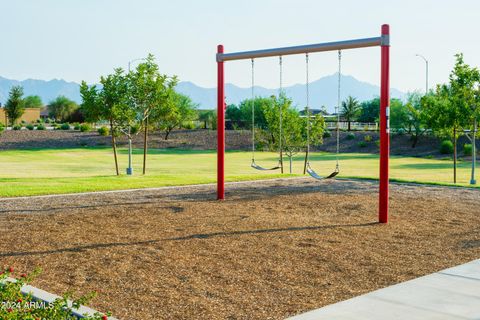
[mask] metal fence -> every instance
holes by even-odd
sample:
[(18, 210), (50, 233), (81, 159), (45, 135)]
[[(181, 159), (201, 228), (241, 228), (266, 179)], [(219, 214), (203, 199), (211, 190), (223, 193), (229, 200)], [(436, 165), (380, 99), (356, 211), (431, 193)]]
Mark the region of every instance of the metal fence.
[[(352, 131), (353, 130), (357, 131), (361, 130), (368, 131), (378, 131), (379, 127), (378, 123), (372, 123), (356, 122), (352, 122), (350, 123)], [(331, 130), (335, 130), (337, 125), (337, 122), (326, 122), (326, 125), (327, 129)], [(347, 129), (348, 127), (348, 122), (344, 121), (340, 121), (339, 124), (340, 129)]]

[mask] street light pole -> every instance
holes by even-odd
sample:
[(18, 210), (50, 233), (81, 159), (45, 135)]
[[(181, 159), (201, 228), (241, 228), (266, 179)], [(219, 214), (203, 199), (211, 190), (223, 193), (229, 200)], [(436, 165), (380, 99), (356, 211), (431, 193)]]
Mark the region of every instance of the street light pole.
[(426, 67), (426, 94), (428, 94), (428, 81), (429, 65), (428, 61), (423, 55), (417, 54), (415, 55), (421, 58), (425, 61)]
[[(126, 170), (127, 175), (131, 175), (133, 174), (132, 161), (132, 144), (131, 129), (129, 125), (128, 132), (128, 149), (129, 147), (128, 154), (128, 166)], [(145, 60), (145, 58), (139, 58), (131, 60), (128, 63), (128, 71), (130, 74), (131, 68), (131, 63), (136, 61)]]
[(471, 137), (472, 147), (472, 159), (471, 178), (470, 183), (471, 185), (475, 185), (476, 183), (475, 175), (476, 163), (476, 142), (477, 124), (477, 120), (475, 117), (474, 122), (473, 133)]

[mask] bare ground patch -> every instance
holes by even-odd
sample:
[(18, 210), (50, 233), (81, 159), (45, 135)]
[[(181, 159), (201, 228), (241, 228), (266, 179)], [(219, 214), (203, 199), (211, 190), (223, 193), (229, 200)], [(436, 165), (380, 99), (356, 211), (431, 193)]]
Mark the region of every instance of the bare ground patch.
[(0, 200), (0, 265), (12, 265), (20, 272), (30, 271), (38, 265), (45, 270), (33, 285), (58, 294), (74, 288), (83, 293), (98, 289), (100, 295), (91, 306), (103, 311), (110, 310), (121, 319), (279, 319), (475, 259), (480, 257), (480, 190), (402, 185), (393, 185), (391, 192), (391, 219), (388, 225), (377, 225), (377, 183), (353, 181), (336, 181), (318, 182), (304, 178), (228, 185), (227, 201), (217, 202), (212, 186), (136, 191), (117, 193)]

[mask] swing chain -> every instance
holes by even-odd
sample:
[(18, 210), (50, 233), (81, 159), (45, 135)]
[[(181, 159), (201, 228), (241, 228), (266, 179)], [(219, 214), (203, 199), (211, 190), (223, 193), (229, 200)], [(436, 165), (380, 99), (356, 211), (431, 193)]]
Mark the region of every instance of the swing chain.
[(251, 98), (252, 118), (252, 162), (255, 162), (255, 113), (254, 92), (254, 60), (252, 57), (251, 62)]
[(283, 119), (282, 114), (283, 112), (282, 107), (283, 87), (283, 61), (282, 56), (279, 56), (279, 78), (280, 76), (279, 83), (279, 100), (278, 98), (279, 106), (279, 164), (281, 168), (281, 173), (283, 173), (283, 151), (282, 138), (283, 140), (282, 133)]
[[(309, 98), (310, 100), (309, 93), (309, 55), (310, 54), (306, 53), (306, 107), (307, 127), (307, 155), (309, 155), (310, 147), (310, 128), (311, 124), (310, 121), (311, 121), (310, 117)], [(308, 164), (308, 157), (307, 159), (307, 166)]]
[(340, 49), (338, 52), (338, 83), (337, 100), (337, 104), (336, 111), (337, 115), (336, 136), (337, 143), (336, 146), (336, 169), (338, 172), (339, 168), (339, 164), (340, 134), (340, 116), (341, 94), (341, 68), (342, 52)]

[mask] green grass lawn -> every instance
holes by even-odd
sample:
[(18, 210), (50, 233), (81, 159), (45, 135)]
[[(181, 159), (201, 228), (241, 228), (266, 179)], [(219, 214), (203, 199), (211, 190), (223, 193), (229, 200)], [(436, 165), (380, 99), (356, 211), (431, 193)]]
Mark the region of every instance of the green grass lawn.
[[(141, 176), (142, 150), (135, 150), (134, 159), (134, 176), (126, 176), (127, 154), (125, 148), (119, 151), (120, 166), (122, 175), (118, 177), (114, 175), (113, 156), (110, 148), (79, 148), (73, 149), (10, 150), (0, 152), (0, 182), (2, 186), (0, 193), (0, 197), (82, 192), (194, 184), (215, 183), (216, 155), (214, 151), (188, 151), (171, 149), (165, 150), (150, 150), (147, 165), (147, 175)], [(393, 180), (427, 183), (450, 184), (452, 180), (452, 161), (406, 157), (392, 157), (390, 165), (390, 175)], [(250, 168), (251, 152), (228, 152), (226, 156), (226, 181), (237, 181), (281, 177), (277, 172), (256, 171)], [(339, 178), (378, 178), (378, 156), (369, 154), (341, 154), (340, 159), (341, 172)], [(312, 154), (311, 163), (315, 170), (321, 175), (329, 174), (335, 167), (335, 155), (323, 153)], [(459, 185), (468, 186), (470, 174), (470, 162), (460, 162), (458, 173)], [(277, 161), (276, 154), (265, 152), (256, 154), (257, 163), (266, 167), (275, 165)], [(299, 156), (294, 159), (294, 177), (301, 174), (303, 166), (303, 157)], [(287, 160), (285, 166), (288, 171)]]

